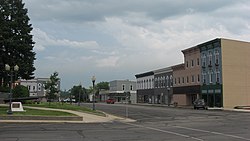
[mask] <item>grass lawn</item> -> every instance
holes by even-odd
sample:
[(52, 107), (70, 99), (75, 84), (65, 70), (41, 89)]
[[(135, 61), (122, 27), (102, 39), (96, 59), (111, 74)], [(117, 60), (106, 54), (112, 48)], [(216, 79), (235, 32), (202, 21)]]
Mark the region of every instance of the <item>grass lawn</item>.
[(97, 115), (101, 116), (105, 116), (105, 114), (101, 112), (97, 111), (93, 111), (92, 109), (80, 106), (74, 105), (72, 105), (68, 103), (63, 103), (63, 104), (59, 102), (53, 102), (49, 103), (47, 102), (43, 102), (39, 104), (24, 104), (24, 106), (42, 107), (50, 108), (61, 109), (71, 110), (76, 111), (88, 113)]
[[(22, 116), (20, 115), (25, 116), (25, 115), (28, 116), (77, 116), (75, 115), (70, 113), (58, 111), (51, 111), (45, 110), (41, 110), (33, 109), (25, 108), (23, 109), (27, 111), (23, 112), (13, 112), (14, 117), (15, 115), (18, 116)], [(8, 107), (6, 106), (0, 106), (0, 116), (7, 116), (7, 113), (6, 113), (8, 109)]]

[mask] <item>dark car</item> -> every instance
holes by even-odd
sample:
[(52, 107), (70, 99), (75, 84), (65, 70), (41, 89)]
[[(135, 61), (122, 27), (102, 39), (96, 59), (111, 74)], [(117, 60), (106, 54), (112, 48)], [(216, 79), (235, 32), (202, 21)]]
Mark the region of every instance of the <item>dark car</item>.
[(194, 109), (197, 109), (202, 108), (203, 109), (207, 109), (206, 103), (205, 103), (204, 99), (196, 99), (193, 103)]
[(107, 99), (106, 102), (108, 104), (114, 104), (115, 102), (115, 100), (113, 99)]

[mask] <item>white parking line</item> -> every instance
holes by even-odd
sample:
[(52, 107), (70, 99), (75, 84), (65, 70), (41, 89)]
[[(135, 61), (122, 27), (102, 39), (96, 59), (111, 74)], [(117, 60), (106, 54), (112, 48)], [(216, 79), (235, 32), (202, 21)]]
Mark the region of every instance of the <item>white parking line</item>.
[(186, 127), (178, 126), (170, 126), (172, 127), (184, 129), (189, 130), (201, 132), (213, 134), (224, 136), (238, 139), (250, 141), (250, 139), (238, 136), (234, 135), (225, 134), (223, 133), (210, 131), (198, 129)]
[(160, 132), (171, 134), (178, 136), (180, 136), (186, 138), (190, 138), (194, 140), (201, 141), (205, 141), (202, 139), (198, 138), (183, 134), (182, 134), (175, 132), (164, 130), (159, 129), (157, 128), (149, 127), (141, 125), (139, 125), (131, 123), (126, 123), (122, 122), (125, 124), (126, 124), (137, 127), (148, 129)]

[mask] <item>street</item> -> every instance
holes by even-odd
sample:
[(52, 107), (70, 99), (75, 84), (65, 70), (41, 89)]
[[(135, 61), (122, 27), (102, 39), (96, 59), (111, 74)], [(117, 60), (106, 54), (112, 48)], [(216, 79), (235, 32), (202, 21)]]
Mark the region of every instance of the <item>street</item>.
[[(217, 141), (215, 140), (224, 141), (243, 141), (250, 140), (250, 121), (249, 119), (250, 113), (223, 111), (198, 110), (164, 107), (143, 106), (119, 104), (114, 104), (96, 103), (96, 109), (104, 111), (104, 112), (118, 116), (131, 118), (137, 121), (128, 123), (120, 121), (116, 121), (109, 123), (79, 124), (58, 123), (54, 124), (44, 123), (36, 123), (38, 124), (26, 123), (11, 124), (9, 123), (1, 123), (0, 130), (0, 137), (1, 141), (69, 141), (67, 140), (76, 141), (127, 141), (131, 140), (138, 141), (195, 141)], [(84, 106), (92, 107), (92, 103), (82, 104)]]

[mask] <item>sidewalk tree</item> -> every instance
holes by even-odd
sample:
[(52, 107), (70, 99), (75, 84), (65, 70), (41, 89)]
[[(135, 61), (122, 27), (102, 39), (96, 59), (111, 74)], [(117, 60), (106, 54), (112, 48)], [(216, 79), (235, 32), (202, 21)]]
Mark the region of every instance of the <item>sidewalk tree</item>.
[(45, 88), (47, 92), (46, 96), (47, 100), (52, 101), (54, 101), (57, 97), (60, 90), (58, 88), (58, 83), (60, 79), (58, 77), (58, 72), (54, 72), (50, 77), (49, 81), (46, 82), (45, 87)]
[(35, 69), (34, 64), (35, 57), (35, 53), (33, 50), (34, 46), (34, 42), (32, 38), (31, 32), (32, 30), (32, 26), (29, 22), (30, 20), (27, 14), (28, 10), (24, 7), (24, 3), (20, 0), (0, 0), (0, 57), (0, 80), (4, 80), (4, 83), (0, 83), (0, 85), (5, 84), (5, 86), (9, 82), (9, 78), (4, 68), (4, 64), (8, 64), (11, 66), (17, 65), (20, 67), (18, 72), (15, 78), (16, 79), (20, 77), (24, 79), (32, 79), (34, 74)]

